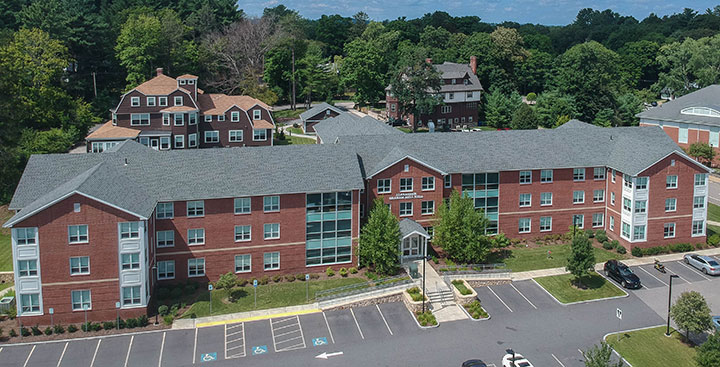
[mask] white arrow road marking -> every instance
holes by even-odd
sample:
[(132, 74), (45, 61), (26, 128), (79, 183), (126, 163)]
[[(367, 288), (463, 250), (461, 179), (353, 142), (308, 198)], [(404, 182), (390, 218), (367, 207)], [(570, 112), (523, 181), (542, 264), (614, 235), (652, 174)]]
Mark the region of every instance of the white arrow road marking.
[(317, 359), (328, 359), (329, 357), (343, 355), (343, 352), (341, 351), (339, 352), (334, 352), (330, 353), (324, 352), (321, 354), (315, 357)]

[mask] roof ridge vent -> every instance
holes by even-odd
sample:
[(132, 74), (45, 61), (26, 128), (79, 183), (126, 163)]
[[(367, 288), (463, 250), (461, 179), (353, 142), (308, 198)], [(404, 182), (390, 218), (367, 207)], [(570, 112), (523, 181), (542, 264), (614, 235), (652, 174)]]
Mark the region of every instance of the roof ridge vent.
[(128, 158), (125, 158), (124, 161), (124, 166), (127, 166), (128, 164)]

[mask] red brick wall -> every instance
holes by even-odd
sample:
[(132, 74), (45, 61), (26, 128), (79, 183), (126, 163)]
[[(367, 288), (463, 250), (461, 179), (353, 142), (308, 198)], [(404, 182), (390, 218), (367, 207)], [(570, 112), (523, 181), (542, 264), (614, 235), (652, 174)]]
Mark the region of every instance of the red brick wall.
[[(71, 290), (91, 290), (92, 310), (87, 316), (93, 320), (106, 320), (115, 318), (115, 302), (120, 301), (120, 292), (118, 284), (118, 247), (117, 222), (138, 221), (136, 217), (98, 202), (76, 194), (15, 225), (15, 227), (38, 227), (38, 239), (40, 251), (40, 259), (39, 264), (42, 281), (44, 316), (28, 317), (20, 317), (31, 321), (22, 321), (26, 324), (49, 322), (48, 308), (53, 307), (55, 312), (55, 320), (69, 320), (66, 322), (77, 322), (84, 319), (84, 312), (71, 310)], [(68, 225), (87, 224), (89, 244), (68, 244)], [(90, 275), (71, 275), (69, 259), (76, 256), (90, 256)], [(74, 213), (74, 203), (81, 203), (80, 213)], [(125, 310), (126, 314), (140, 311)], [(109, 317), (104, 316), (111, 313)]]
[[(532, 170), (532, 184), (519, 184), (519, 171), (508, 171), (500, 172), (499, 205), (499, 231), (513, 238), (534, 238), (556, 233), (565, 233), (572, 224), (572, 215), (577, 214), (584, 214), (584, 229), (592, 229), (592, 213), (604, 213), (604, 202), (593, 203), (593, 191), (599, 189), (605, 189), (605, 180), (593, 180), (593, 167), (585, 168), (585, 181), (573, 182), (573, 169), (553, 169), (553, 183), (540, 183), (540, 170)], [(539, 223), (540, 216), (552, 216), (552, 231), (546, 232), (540, 232)], [(518, 222), (519, 218), (531, 218), (531, 233), (519, 233)], [(519, 194), (531, 193), (532, 197), (531, 207), (519, 207)], [(552, 192), (552, 206), (540, 206), (540, 197), (542, 192)], [(585, 204), (573, 204), (573, 191), (585, 191)]]
[[(427, 127), (428, 121), (431, 120), (435, 123), (436, 129), (442, 129), (438, 124), (438, 119), (446, 119), (446, 123), (451, 124), (452, 128), (462, 127), (463, 124), (469, 127), (473, 127), (478, 125), (478, 109), (480, 102), (471, 102), (475, 104), (475, 108), (468, 107), (468, 102), (464, 102), (446, 103), (452, 107), (451, 113), (442, 114), (442, 106), (437, 106), (434, 112), (430, 114), (420, 116), (420, 120), (422, 121), (422, 126)], [(391, 103), (397, 105), (397, 99), (388, 96), (386, 99), (386, 104), (388, 116), (396, 119), (403, 118), (412, 123), (414, 123), (414, 117), (412, 115), (401, 117), (396, 106), (396, 111), (393, 113), (389, 107)], [(462, 97), (461, 94), (466, 92), (455, 92), (456, 96)], [(472, 117), (473, 122), (469, 122), (468, 117)], [(458, 122), (454, 123), (454, 118), (458, 118)], [(462, 117), (466, 118), (465, 122), (462, 122)], [(452, 117), (453, 121), (449, 121)]]

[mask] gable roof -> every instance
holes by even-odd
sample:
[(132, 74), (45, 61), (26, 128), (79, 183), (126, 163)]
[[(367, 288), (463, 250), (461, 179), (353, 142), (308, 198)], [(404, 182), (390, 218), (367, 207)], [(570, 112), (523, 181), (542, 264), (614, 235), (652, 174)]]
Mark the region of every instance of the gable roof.
[(464, 83), (452, 84), (443, 84), (441, 87), (441, 92), (470, 91), (484, 90), (477, 76), (472, 71), (472, 70), (468, 64), (464, 64), (445, 62), (442, 64), (437, 64), (433, 66), (441, 73), (441, 78), (446, 79), (459, 79), (468, 76), (469, 82), (466, 86)]
[(383, 122), (368, 116), (361, 117), (349, 112), (344, 112), (335, 117), (326, 119), (314, 125), (316, 135), (321, 139), (322, 143), (329, 144), (334, 143), (338, 138), (348, 136), (379, 135), (389, 134), (396, 135), (404, 135), (404, 133), (394, 128)]
[(403, 239), (408, 236), (414, 233), (417, 233), (426, 238), (430, 238), (430, 237), (426, 230), (418, 223), (408, 218), (405, 218), (399, 222), (400, 232), (400, 238)]
[(108, 140), (129, 139), (133, 139), (137, 137), (140, 132), (140, 130), (129, 128), (114, 126), (111, 121), (108, 121), (96, 130), (89, 134), (86, 138), (86, 140)]
[(410, 156), (429, 166), (448, 173), (469, 173), (558, 168), (593, 167), (610, 167), (627, 174), (635, 176), (671, 153), (676, 153), (703, 168), (709, 170), (689, 157), (658, 127), (633, 127), (599, 128), (579, 122), (565, 128), (537, 130), (488, 131), (468, 133), (459, 132), (364, 136), (349, 136), (339, 139), (338, 145), (344, 145), (358, 154), (364, 177), (372, 177), (389, 161), (387, 157), (395, 154), (392, 149), (399, 147)]
[[(126, 141), (102, 153), (90, 154), (51, 154), (31, 156), (9, 207), (13, 210), (20, 210), (8, 223), (12, 225), (74, 192), (80, 193), (139, 216), (149, 217), (158, 201), (178, 201), (280, 194), (353, 190), (362, 189), (364, 185), (355, 153), (334, 145), (298, 145), (267, 147), (157, 151), (133, 141)], [(267, 157), (279, 153), (284, 159), (268, 161)], [(310, 155), (325, 163), (316, 165), (315, 160), (307, 160)]]
[(136, 90), (146, 95), (165, 95), (169, 94), (178, 89), (178, 85), (176, 79), (171, 77), (164, 74), (160, 74), (141, 84), (134, 88)]
[(691, 123), (712, 126), (720, 126), (720, 117), (703, 116), (680, 113), (684, 108), (693, 107), (705, 107), (720, 111), (720, 85), (716, 84), (701, 89), (664, 103), (656, 107), (652, 107), (635, 115), (641, 119), (655, 120), (684, 123)]
[(325, 102), (319, 104), (300, 114), (300, 118), (304, 121), (326, 110), (331, 110), (341, 115), (344, 111), (336, 107)]
[(234, 105), (245, 111), (247, 111), (256, 105), (263, 107), (269, 111), (271, 109), (268, 105), (261, 101), (246, 95), (235, 95), (215, 94), (211, 93), (198, 95), (198, 104), (203, 114), (218, 115), (223, 114)]

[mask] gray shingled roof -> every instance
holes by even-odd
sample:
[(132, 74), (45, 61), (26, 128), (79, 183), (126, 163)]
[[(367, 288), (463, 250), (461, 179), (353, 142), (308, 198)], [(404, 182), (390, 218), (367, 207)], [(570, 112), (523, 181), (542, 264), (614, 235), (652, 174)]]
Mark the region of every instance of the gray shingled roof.
[(667, 121), (685, 123), (691, 123), (714, 126), (720, 126), (720, 117), (703, 116), (684, 114), (679, 112), (688, 107), (707, 107), (720, 111), (720, 85), (712, 85), (667, 102), (655, 107), (650, 108), (635, 115), (641, 119), (660, 121)]
[(441, 92), (452, 92), (469, 91), (484, 90), (478, 78), (472, 71), (468, 64), (462, 64), (446, 62), (445, 63), (433, 65), (440, 72), (443, 79), (455, 79), (464, 78), (466, 74), (470, 77), (468, 86), (462, 83), (458, 84), (443, 84), (441, 88)]
[(300, 114), (300, 118), (304, 121), (328, 109), (332, 110), (341, 115), (344, 111), (340, 109), (325, 102), (319, 104)]
[(351, 113), (345, 112), (333, 118), (326, 119), (316, 124), (314, 127), (317, 136), (321, 139), (323, 143), (328, 144), (334, 143), (337, 138), (347, 136), (378, 135), (389, 134), (398, 135), (404, 135), (404, 133), (394, 128), (383, 122), (368, 116), (365, 116), (361, 118)]
[(358, 153), (364, 177), (372, 177), (385, 167), (387, 162), (397, 160), (398, 146), (411, 157), (447, 173), (468, 173), (551, 168), (565, 168), (607, 166), (631, 175), (636, 175), (672, 152), (688, 157), (659, 127), (635, 127), (601, 128), (582, 123), (585, 127), (571, 125), (565, 128), (546, 130), (489, 131), (468, 133), (459, 132), (349, 137), (341, 138), (339, 143)]
[(430, 237), (426, 230), (418, 223), (411, 219), (405, 218), (399, 222), (400, 232), (400, 237), (401, 239), (414, 232), (418, 232), (422, 235), (428, 238)]
[(177, 201), (293, 193), (317, 192), (362, 189), (364, 185), (355, 153), (337, 145), (315, 145), (189, 150), (156, 151), (132, 141), (127, 141), (103, 153), (85, 154), (59, 154), (33, 155), (28, 163), (9, 207), (14, 210), (21, 209), (8, 223), (13, 223), (32, 214), (32, 212), (73, 192), (82, 193), (141, 216), (149, 217), (158, 201)]

